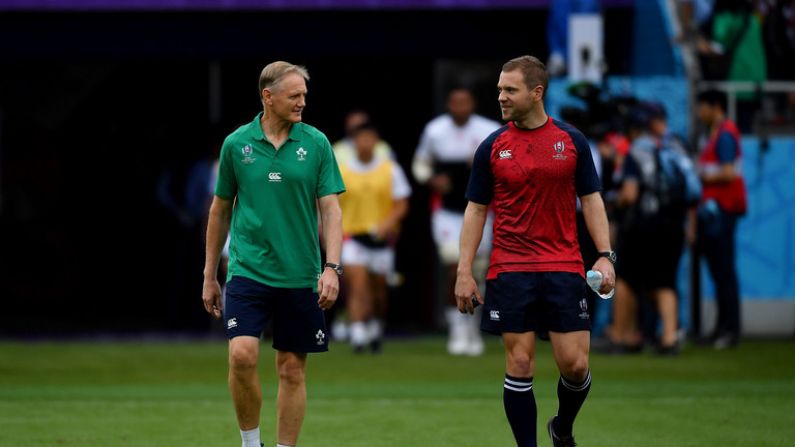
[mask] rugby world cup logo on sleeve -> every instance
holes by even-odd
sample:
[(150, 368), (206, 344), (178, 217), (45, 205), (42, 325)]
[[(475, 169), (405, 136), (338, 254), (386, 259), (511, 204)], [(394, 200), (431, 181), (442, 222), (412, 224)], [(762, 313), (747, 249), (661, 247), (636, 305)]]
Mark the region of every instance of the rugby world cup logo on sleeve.
[(253, 153), (253, 149), (251, 145), (247, 144), (241, 149), (243, 156), (242, 162), (245, 164), (250, 164), (257, 160), (255, 158), (251, 156)]
[(554, 151), (553, 159), (560, 160), (564, 160), (568, 157), (567, 156), (563, 154), (565, 150), (565, 143), (562, 141), (557, 141), (554, 145), (553, 147)]

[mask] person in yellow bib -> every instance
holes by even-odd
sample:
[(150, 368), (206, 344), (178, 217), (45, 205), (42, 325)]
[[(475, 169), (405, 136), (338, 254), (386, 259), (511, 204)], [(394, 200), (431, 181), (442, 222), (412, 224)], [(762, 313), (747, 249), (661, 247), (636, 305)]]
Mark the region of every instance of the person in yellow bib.
[(386, 278), (393, 271), (394, 259), (394, 245), (399, 232), (399, 224), (409, 211), (408, 198), (411, 193), (411, 188), (401, 167), (390, 158), (376, 156), (375, 151), (380, 138), (376, 128), (369, 123), (364, 123), (353, 130), (352, 137), (356, 156), (339, 162), (340, 171), (347, 190), (346, 194), (340, 197), (340, 205), (343, 211), (343, 225), (344, 237), (341, 258), (346, 270), (344, 275), (350, 324), (349, 339), (355, 353), (364, 353), (368, 346), (375, 353), (380, 352), (383, 334), (383, 324), (387, 303)]

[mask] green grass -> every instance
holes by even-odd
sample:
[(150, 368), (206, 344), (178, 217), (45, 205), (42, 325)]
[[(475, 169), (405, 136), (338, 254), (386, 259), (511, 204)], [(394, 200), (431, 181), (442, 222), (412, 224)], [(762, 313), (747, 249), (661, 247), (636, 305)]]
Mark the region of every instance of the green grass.
[[(216, 447), (241, 445), (226, 384), (226, 344), (220, 342), (116, 343), (0, 343), (0, 446), (147, 446), (191, 446)], [(720, 352), (689, 346), (679, 358), (592, 356), (593, 389), (574, 427), (580, 446), (795, 446), (795, 341), (747, 342), (735, 350)], [(491, 339), (486, 356), (478, 358), (453, 358), (446, 355), (441, 337), (388, 344), (382, 357), (354, 357), (344, 345), (333, 345), (330, 353), (309, 357), (309, 403), (300, 443), (301, 447), (512, 446), (512, 439), (502, 408), (503, 355), (498, 341)], [(555, 386), (557, 378), (548, 344), (541, 343), (539, 349), (534, 388), (539, 406), (539, 444), (549, 445), (542, 426), (556, 410)], [(265, 396), (262, 427), (265, 446), (275, 446), (273, 351), (265, 343), (260, 368)]]

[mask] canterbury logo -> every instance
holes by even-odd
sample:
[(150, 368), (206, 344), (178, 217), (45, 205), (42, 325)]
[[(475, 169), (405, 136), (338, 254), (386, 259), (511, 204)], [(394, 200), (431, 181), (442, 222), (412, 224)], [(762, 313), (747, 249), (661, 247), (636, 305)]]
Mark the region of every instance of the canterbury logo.
[(281, 173), (277, 172), (272, 172), (268, 174), (269, 181), (274, 182), (278, 182), (282, 181), (282, 177)]
[(499, 158), (502, 159), (510, 159), (512, 158), (512, 154), (511, 150), (501, 150), (499, 153)]

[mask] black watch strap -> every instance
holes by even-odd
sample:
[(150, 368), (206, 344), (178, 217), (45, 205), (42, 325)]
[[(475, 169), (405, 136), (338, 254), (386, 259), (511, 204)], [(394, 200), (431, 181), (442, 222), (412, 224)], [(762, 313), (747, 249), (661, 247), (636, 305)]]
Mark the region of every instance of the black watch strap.
[(607, 258), (612, 264), (615, 264), (617, 260), (617, 256), (615, 251), (609, 250), (611, 251), (598, 252), (599, 256)]

